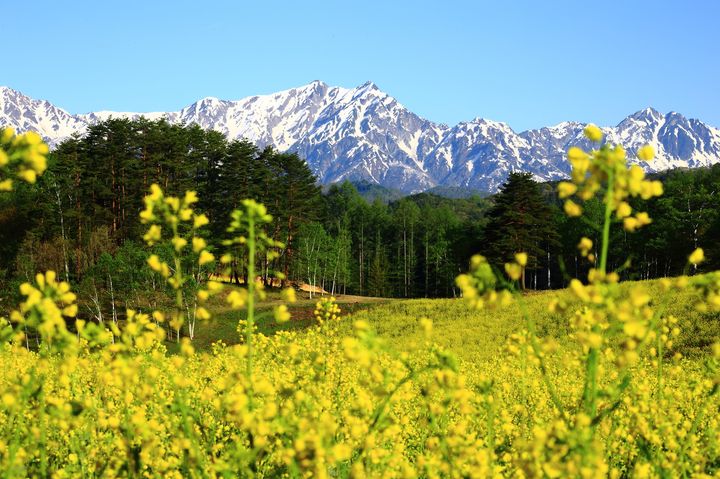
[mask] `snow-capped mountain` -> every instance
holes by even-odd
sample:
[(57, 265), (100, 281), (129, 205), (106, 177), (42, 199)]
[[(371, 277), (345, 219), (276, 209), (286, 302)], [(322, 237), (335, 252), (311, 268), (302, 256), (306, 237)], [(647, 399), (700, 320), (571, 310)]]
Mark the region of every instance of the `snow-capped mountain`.
[(350, 179), (363, 179), (387, 186), (399, 187), (406, 191), (424, 190), (437, 184), (437, 179), (426, 170), (423, 162), (440, 140), (445, 129), (419, 117), (402, 106), (393, 98), (379, 90), (373, 83), (368, 82), (353, 90), (342, 90), (319, 112), (310, 129), (289, 148), (304, 157), (323, 183), (327, 183)]
[(4, 87), (0, 87), (0, 126), (11, 126), (20, 132), (35, 131), (45, 138), (51, 145), (69, 136), (76, 131), (81, 131), (87, 126), (87, 122), (80, 118), (72, 115), (46, 101), (32, 99), (17, 91)]
[[(554, 126), (517, 133), (507, 124), (479, 118), (450, 127), (421, 118), (370, 82), (353, 89), (329, 86), (317, 80), (307, 85), (267, 95), (249, 97), (235, 101), (205, 98), (176, 112), (133, 113), (105, 111), (73, 115), (45, 101), (35, 100), (7, 87), (0, 87), (0, 126), (11, 126), (20, 131), (37, 130), (53, 147), (74, 133), (82, 133), (89, 125), (112, 117), (166, 119), (171, 122), (182, 122), (220, 131), (230, 138), (246, 138), (262, 147), (272, 145), (282, 151), (295, 151), (305, 158), (321, 183), (326, 184), (344, 180), (364, 180), (409, 192), (421, 191), (436, 186), (459, 186), (490, 191), (496, 191), (511, 171), (531, 171), (539, 181), (563, 178), (569, 171), (564, 152), (572, 145), (590, 147), (583, 135), (584, 123), (564, 122)], [(650, 107), (627, 117), (616, 126), (603, 128), (608, 142), (623, 144), (631, 153), (644, 144), (652, 144), (657, 152), (656, 159), (643, 167), (653, 172), (678, 167), (700, 167), (720, 162), (720, 130), (698, 120), (688, 119), (673, 111), (664, 115)]]

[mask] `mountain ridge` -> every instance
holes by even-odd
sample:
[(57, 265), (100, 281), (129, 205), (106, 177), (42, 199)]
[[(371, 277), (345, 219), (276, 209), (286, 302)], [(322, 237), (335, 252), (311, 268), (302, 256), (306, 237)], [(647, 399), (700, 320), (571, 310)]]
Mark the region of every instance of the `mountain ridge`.
[[(370, 80), (355, 88), (336, 87), (316, 80), (306, 85), (265, 95), (257, 95), (234, 100), (206, 97), (177, 111), (144, 113), (101, 111), (73, 115), (45, 100), (36, 100), (8, 87), (0, 86), (0, 125), (12, 126), (19, 131), (36, 130), (53, 147), (74, 133), (82, 133), (92, 124), (111, 118), (164, 118), (173, 123), (197, 124), (204, 128), (220, 131), (231, 139), (246, 138), (261, 147), (271, 145), (282, 151), (294, 151), (304, 157), (321, 184), (363, 180), (412, 193), (439, 186), (468, 188), (492, 192), (497, 190), (511, 171), (529, 171), (540, 181), (556, 180), (567, 176), (569, 169), (564, 154), (571, 145), (591, 146), (583, 136), (584, 122), (565, 121), (552, 126), (515, 132), (509, 124), (479, 117), (450, 126), (428, 120), (410, 111)], [(656, 159), (642, 166), (651, 172), (674, 168), (707, 166), (720, 162), (720, 130), (697, 119), (689, 119), (676, 112), (662, 113), (650, 106), (626, 117), (615, 126), (602, 128), (608, 142), (623, 144), (631, 154), (642, 145), (651, 144), (657, 152)]]

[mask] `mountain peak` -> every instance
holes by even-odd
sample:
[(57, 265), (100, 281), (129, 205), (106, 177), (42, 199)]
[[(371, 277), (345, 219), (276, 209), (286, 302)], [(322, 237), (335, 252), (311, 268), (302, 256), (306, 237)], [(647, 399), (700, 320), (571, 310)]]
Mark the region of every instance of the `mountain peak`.
[(469, 121), (460, 123), (466, 125), (475, 125), (483, 127), (491, 128), (499, 130), (508, 130), (512, 131), (512, 129), (507, 123), (498, 121), (492, 120), (478, 116)]
[(224, 100), (220, 100), (220, 99), (216, 97), (209, 96), (201, 99), (196, 102), (196, 103), (205, 104), (215, 104), (224, 102)]
[(367, 91), (375, 90), (379, 90), (378, 86), (372, 81), (367, 81), (361, 85), (356, 89), (361, 90), (369, 90)]
[(304, 86), (294, 89), (300, 92), (308, 92), (311, 94), (319, 94), (324, 95), (330, 87), (324, 82), (320, 80), (315, 80)]
[(5, 86), (0, 86), (0, 96), (4, 97), (21, 98), (27, 98), (29, 102), (32, 100), (21, 92), (12, 88)]
[(585, 126), (581, 123), (576, 121), (563, 121), (551, 127), (546, 127), (544, 128), (555, 130), (562, 130), (573, 129), (581, 126)]
[(670, 111), (665, 115), (665, 119), (666, 125), (688, 125), (689, 123), (688, 119), (683, 115), (679, 113), (674, 111)]
[(628, 117), (638, 120), (642, 120), (646, 121), (649, 120), (653, 120), (657, 121), (659, 119), (663, 118), (664, 115), (657, 110), (649, 106), (632, 114)]

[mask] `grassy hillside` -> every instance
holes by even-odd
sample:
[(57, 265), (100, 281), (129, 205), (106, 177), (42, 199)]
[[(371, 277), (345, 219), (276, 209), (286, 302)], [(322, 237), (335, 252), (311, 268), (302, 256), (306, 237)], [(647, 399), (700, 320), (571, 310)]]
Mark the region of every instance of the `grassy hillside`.
[[(234, 287), (227, 287), (228, 291), (212, 300), (210, 307), (213, 312), (212, 318), (198, 323), (193, 341), (194, 348), (199, 351), (209, 351), (213, 343), (221, 340), (227, 345), (233, 345), (241, 343), (241, 335), (237, 332), (238, 321), (246, 318), (246, 310), (232, 310), (225, 301), (226, 294)], [(298, 302), (288, 305), (292, 316), (292, 321), (279, 323), (274, 320), (273, 307), (283, 303), (277, 291), (270, 291), (265, 300), (261, 301), (255, 313), (255, 319), (258, 332), (267, 335), (273, 335), (279, 331), (301, 331), (314, 326), (316, 322), (314, 316), (315, 305), (320, 296), (310, 299), (306, 293), (298, 294)], [(380, 298), (347, 295), (336, 298), (344, 314), (349, 315), (359, 311), (370, 309), (391, 300)], [(176, 342), (170, 341), (165, 343), (170, 352), (175, 352), (179, 349)]]
[[(352, 335), (354, 320), (365, 320), (389, 346), (398, 351), (413, 350), (424, 343), (424, 335), (418, 323), (422, 317), (433, 321), (433, 341), (457, 355), (459, 359), (474, 362), (494, 357), (500, 354), (509, 337), (523, 329), (526, 323), (518, 303), (494, 310), (473, 310), (463, 299), (438, 299), (392, 300), (351, 296), (345, 297), (339, 296), (338, 301), (344, 316), (337, 326), (339, 334)], [(624, 282), (621, 287), (626, 290), (640, 285), (646, 288), (653, 299), (653, 303), (679, 319), (680, 335), (675, 341), (675, 349), (669, 353), (680, 352), (684, 355), (693, 357), (703, 353), (720, 335), (720, 316), (716, 313), (700, 313), (695, 308), (698, 297), (689, 291), (663, 291), (659, 281)], [(523, 298), (527, 311), (535, 322), (539, 336), (561, 339), (571, 332), (569, 318), (560, 318), (548, 311), (548, 303), (557, 296), (570, 302), (571, 294), (565, 291), (530, 292)], [(268, 335), (284, 330), (302, 330), (315, 325), (313, 314), (316, 299), (302, 298), (290, 308), (293, 317), (288, 323), (277, 324), (273, 318), (272, 307), (280, 301), (272, 293), (268, 300), (261, 304), (257, 323), (259, 332)], [(214, 318), (198, 325), (195, 347), (206, 350), (214, 341), (221, 340), (227, 344), (237, 344), (240, 338), (236, 330), (238, 320), (244, 318), (244, 313), (228, 310), (219, 299), (216, 308), (218, 312)]]

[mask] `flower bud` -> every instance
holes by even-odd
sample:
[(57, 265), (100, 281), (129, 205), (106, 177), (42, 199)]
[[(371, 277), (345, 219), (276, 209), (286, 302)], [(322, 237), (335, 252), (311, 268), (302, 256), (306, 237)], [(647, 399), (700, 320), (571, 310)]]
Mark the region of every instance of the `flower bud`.
[(603, 139), (603, 134), (600, 128), (594, 124), (590, 124), (585, 127), (584, 132), (585, 136), (589, 139), (594, 142), (599, 142)]

